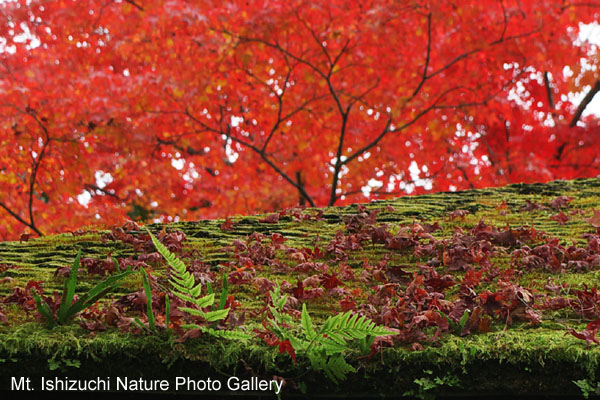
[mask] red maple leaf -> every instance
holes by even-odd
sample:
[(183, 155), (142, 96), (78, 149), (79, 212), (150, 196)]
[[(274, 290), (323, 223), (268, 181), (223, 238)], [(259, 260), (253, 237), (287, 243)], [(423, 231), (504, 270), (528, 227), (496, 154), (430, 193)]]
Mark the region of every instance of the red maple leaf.
[(285, 351), (286, 352), (291, 356), (295, 364), (296, 362), (296, 358), (295, 351), (289, 340), (285, 339), (287, 340), (280, 341), (279, 344), (279, 351), (282, 355)]
[(565, 335), (570, 334), (581, 340), (585, 340), (588, 347), (591, 343), (595, 343), (600, 345), (600, 341), (595, 337), (597, 331), (596, 329), (590, 330), (587, 329), (580, 332), (578, 332), (571, 328), (569, 328), (565, 334)]
[(264, 218), (259, 220), (259, 222), (264, 223), (276, 223), (279, 221), (280, 215), (279, 213), (273, 213)]
[(593, 210), (593, 216), (589, 218), (584, 218), (584, 220), (588, 222), (593, 226), (596, 228), (600, 228), (600, 210)]
[(554, 215), (549, 218), (556, 221), (561, 225), (565, 225), (565, 223), (571, 219), (570, 217), (565, 214), (562, 211), (558, 214)]

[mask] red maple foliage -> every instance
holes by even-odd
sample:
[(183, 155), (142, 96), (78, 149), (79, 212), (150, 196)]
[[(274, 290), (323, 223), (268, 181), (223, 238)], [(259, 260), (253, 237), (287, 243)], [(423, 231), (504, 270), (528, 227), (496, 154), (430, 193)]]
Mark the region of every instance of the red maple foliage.
[[(128, 216), (135, 219), (190, 219), (278, 209), (295, 205), (332, 205), (403, 194), (597, 175), (600, 169), (597, 135), (599, 119), (582, 113), (600, 88), (597, 47), (579, 39), (580, 25), (597, 20), (600, 6), (592, 2), (536, 1), (493, 0), (450, 2), (440, 0), (399, 2), (390, 0), (356, 1), (337, 0), (254, 2), (238, 1), (133, 0), (69, 2), (54, 0), (19, 0), (0, 3), (0, 239), (70, 230), (95, 221), (111, 226)], [(584, 94), (582, 101), (575, 101), (575, 91)]]

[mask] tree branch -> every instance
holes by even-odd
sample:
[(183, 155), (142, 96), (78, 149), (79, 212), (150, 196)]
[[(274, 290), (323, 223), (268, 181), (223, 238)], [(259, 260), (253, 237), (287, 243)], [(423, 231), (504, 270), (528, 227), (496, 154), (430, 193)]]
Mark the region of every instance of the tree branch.
[(308, 24), (304, 19), (300, 17), (300, 16), (296, 9), (294, 13), (296, 17), (302, 24), (310, 33), (314, 40), (322, 51), (327, 59), (329, 63), (329, 65), (333, 65), (333, 61), (326, 48), (323, 44), (321, 40), (317, 37), (316, 33)]
[(544, 78), (544, 82), (546, 90), (549, 108), (552, 110), (556, 109), (555, 108), (554, 100), (553, 98), (553, 94), (549, 77), (549, 72), (545, 71), (543, 76)]
[(304, 64), (314, 71), (323, 78), (326, 78), (327, 75), (313, 64), (299, 56), (292, 53), (288, 50), (283, 48), (277, 43), (272, 43), (262, 39), (248, 37), (235, 35), (227, 30), (220, 30), (219, 32), (227, 35), (237, 39), (241, 42), (250, 43), (259, 43), (272, 48), (286, 55), (300, 63)]
[(139, 10), (142, 11), (144, 11), (144, 8), (136, 3), (135, 1), (131, 0), (123, 0), (127, 3), (133, 6)]
[(430, 12), (427, 16), (427, 36), (428, 34), (427, 44), (426, 57), (422, 76), (421, 80), (411, 96), (407, 102), (409, 101), (417, 95), (428, 78), (427, 74), (427, 70), (429, 65), (431, 52), (431, 19), (432, 15)]
[[(431, 73), (427, 78), (431, 78), (435, 76), (448, 69), (463, 59), (467, 58), (472, 55), (484, 49), (483, 47), (479, 48), (476, 48), (461, 54), (453, 59), (445, 65), (437, 70)], [(513, 35), (508, 37), (499, 39), (488, 44), (488, 46), (494, 46), (505, 42), (510, 40), (514, 40), (532, 35), (541, 31), (541, 27), (534, 30), (517, 35)]]
[(340, 134), (338, 144), (338, 148), (336, 152), (336, 160), (334, 166), (330, 196), (328, 205), (330, 206), (334, 205), (334, 204), (337, 199), (337, 193), (336, 195), (338, 180), (339, 182), (339, 173), (343, 164), (341, 159), (343, 151), (343, 147), (348, 119), (348, 115), (352, 106), (351, 102), (346, 111), (342, 111), (341, 118), (342, 116), (342, 122), (340, 130)]
[(471, 189), (474, 189), (475, 187), (469, 178), (465, 169), (465, 168), (459, 165), (458, 164), (457, 168), (461, 173), (469, 185)]
[(499, 0), (501, 8), (502, 8), (503, 16), (503, 30), (501, 36), (499, 40), (500, 42), (504, 41), (504, 37), (507, 30), (508, 24), (508, 18), (505, 6), (504, 5), (503, 0)]
[(37, 174), (44, 157), (50, 141), (49, 133), (45, 125), (38, 118), (36, 114), (35, 110), (31, 109), (25, 111), (33, 118), (40, 127), (44, 133), (46, 139), (43, 144), (42, 149), (40, 153), (37, 157), (33, 158), (33, 164), (32, 173), (30, 178), (29, 193), (28, 209), (29, 213), (30, 225), (38, 234), (39, 230), (35, 226), (33, 211), (33, 201), (34, 189), (36, 182), (37, 178)]
[(280, 168), (268, 157), (266, 153), (254, 145), (244, 140), (231, 135), (230, 132), (225, 132), (221, 129), (214, 129), (203, 122), (193, 115), (187, 109), (183, 112), (181, 112), (193, 121), (197, 123), (207, 130), (219, 135), (226, 135), (228, 139), (229, 139), (244, 146), (258, 154), (261, 158), (285, 180), (297, 189), (302, 194), (312, 207), (315, 207), (315, 203), (308, 193), (305, 191), (304, 187), (300, 185), (295, 181)]
[(586, 95), (582, 101), (577, 108), (575, 113), (569, 125), (571, 127), (575, 127), (577, 123), (581, 117), (586, 108), (590, 103), (593, 99), (596, 94), (600, 91), (600, 81), (599, 79)]
[(115, 198), (117, 200), (121, 201), (125, 200), (123, 199), (114, 193), (108, 191), (108, 190), (98, 187), (100, 186), (90, 184), (86, 184), (84, 188), (86, 190), (93, 195), (97, 193), (93, 193), (97, 191), (98, 191), (102, 193), (111, 197)]
[[(298, 185), (302, 187), (304, 187), (304, 182), (303, 184), (302, 178), (301, 171), (296, 171), (296, 180)], [(299, 194), (299, 205), (301, 206), (305, 206), (306, 200), (304, 196), (300, 193)]]
[(27, 222), (16, 213), (11, 210), (7, 205), (0, 203), (0, 204), (7, 212), (21, 223), (29, 227), (40, 236), (43, 236), (42, 232), (36, 227), (33, 211), (33, 199), (35, 186), (39, 169), (51, 140), (46, 126), (38, 117), (35, 110), (27, 107), (23, 110), (12, 104), (3, 104), (2, 106), (13, 108), (19, 113), (27, 115), (31, 117), (41, 129), (44, 135), (44, 139), (41, 151), (35, 158), (32, 153), (32, 171), (29, 182), (28, 205), (29, 222)]
[[(382, 185), (369, 192), (370, 195), (384, 196), (393, 195), (403, 195), (407, 194), (406, 190), (394, 191), (388, 191), (384, 189), (385, 185)], [(426, 180), (435, 179), (441, 172), (446, 170), (447, 161), (445, 161), (438, 170), (422, 178), (417, 178), (420, 180)], [(343, 193), (343, 196), (347, 196), (346, 197), (358, 194), (363, 194), (362, 188), (357, 190), (354, 190)], [(400, 182), (406, 185), (414, 184), (418, 181), (415, 178), (410, 180), (403, 180)]]
[(186, 149), (177, 144), (177, 142), (173, 140), (166, 140), (159, 138), (161, 137), (156, 137), (157, 141), (159, 145), (169, 145), (182, 152), (185, 152), (192, 156), (196, 155), (200, 155), (202, 156), (206, 154), (207, 153), (203, 150), (205, 149), (198, 150), (190, 146), (189, 145)]
[(0, 203), (0, 207), (4, 209), (5, 210), (19, 222), (24, 225), (30, 228), (37, 234), (40, 236), (43, 236), (42, 232), (34, 225), (31, 224), (27, 222), (17, 214), (11, 210), (8, 206), (1, 202)]

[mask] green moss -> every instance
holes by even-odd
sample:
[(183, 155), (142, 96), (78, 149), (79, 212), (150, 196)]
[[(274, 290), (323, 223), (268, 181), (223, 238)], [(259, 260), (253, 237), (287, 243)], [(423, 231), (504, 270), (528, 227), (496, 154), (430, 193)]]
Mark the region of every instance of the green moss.
[[(15, 306), (9, 305), (2, 309), (10, 323), (0, 327), (0, 373), (7, 377), (16, 369), (40, 375), (52, 372), (50, 366), (81, 376), (100, 370), (117, 375), (131, 375), (132, 371), (149, 376), (175, 376), (183, 372), (187, 375), (249, 373), (269, 377), (275, 374), (286, 377), (316, 393), (376, 393), (391, 395), (420, 389), (414, 380), (432, 377), (455, 377), (463, 387), (444, 390), (514, 393), (579, 393), (571, 381), (581, 379), (598, 380), (599, 346), (587, 348), (584, 342), (566, 334), (563, 323), (580, 330), (586, 323), (568, 309), (544, 313), (544, 322), (537, 328), (516, 324), (505, 330), (500, 322), (492, 326), (492, 332), (464, 337), (449, 335), (416, 351), (409, 346), (383, 349), (382, 354), (371, 360), (357, 358), (358, 350), (350, 358), (359, 372), (341, 387), (323, 384), (323, 377), (309, 373), (308, 365), (291, 363), (287, 356), (257, 340), (227, 342), (202, 338), (176, 344), (164, 337), (127, 335), (111, 329), (92, 335), (75, 324), (47, 329), (22, 313)], [(573, 198), (569, 209), (583, 209), (586, 216), (591, 216), (591, 209), (600, 209), (600, 179), (587, 179), (449, 193), (440, 193), (368, 203), (366, 209), (379, 211), (377, 224), (386, 224), (393, 233), (403, 225), (419, 220), (430, 223), (438, 222), (443, 229), (434, 233), (437, 239), (452, 237), (456, 224), (466, 231), (481, 221), (502, 228), (508, 225), (514, 228), (527, 225), (558, 238), (563, 245), (570, 245), (574, 239), (579, 246), (586, 246), (581, 234), (593, 232), (593, 228), (577, 213), (564, 226), (549, 218), (558, 212), (550, 209), (521, 212), (526, 200), (547, 204), (557, 196), (567, 195)], [(336, 232), (344, 230), (343, 216), (356, 214), (357, 205), (324, 209), (323, 220), (298, 222), (287, 216), (272, 224), (258, 222), (265, 216), (242, 216), (231, 218), (236, 225), (233, 231), (220, 231), (222, 220), (206, 221), (185, 221), (167, 225), (153, 224), (148, 226), (153, 232), (181, 230), (186, 233), (185, 251), (196, 250), (215, 271), (229, 271), (221, 265), (233, 260), (233, 253), (225, 250), (236, 239), (243, 240), (254, 232), (282, 234), (287, 240), (286, 245), (297, 248), (319, 246), (323, 251)], [(15, 287), (24, 287), (28, 280), (43, 280), (46, 293), (62, 289), (63, 281), (54, 277), (55, 268), (70, 265), (78, 249), (82, 249), (82, 256), (103, 260), (110, 254), (113, 258), (132, 256), (136, 253), (130, 246), (119, 241), (101, 241), (101, 233), (94, 232), (78, 236), (65, 234), (33, 239), (25, 243), (0, 242), (0, 264), (18, 265), (0, 274), (0, 278), (9, 277), (15, 280), (0, 284), (0, 295), (11, 294)], [(348, 263), (359, 277), (364, 260), (374, 265), (391, 252), (382, 245), (366, 245), (360, 250), (350, 252)], [(264, 306), (264, 297), (251, 285), (231, 285), (231, 292), (249, 313)], [(574, 289), (600, 281), (600, 270), (587, 273), (565, 273), (554, 279)], [(339, 309), (338, 299), (320, 298), (307, 302), (315, 323), (320, 323), (334, 310)], [(519, 283), (543, 293), (548, 274), (544, 271), (523, 271)], [(403, 266), (409, 271), (418, 271), (417, 263), (427, 262), (408, 251), (402, 251), (391, 254), (390, 263)], [(297, 274), (277, 274), (267, 266), (258, 266), (260, 276), (280, 282), (286, 280), (295, 286)], [(140, 277), (136, 275), (126, 279), (114, 297), (141, 289)], [(85, 292), (103, 278), (84, 275), (76, 291)], [(494, 266), (503, 269), (510, 267), (509, 248), (506, 253), (493, 256)], [(451, 221), (447, 214), (458, 209), (468, 210), (471, 214)], [(280, 261), (289, 265), (297, 263), (282, 250), (277, 255)], [(164, 266), (154, 265), (154, 274), (162, 279), (167, 275)], [(446, 292), (447, 299), (455, 298), (459, 289), (457, 285)], [(370, 289), (363, 286), (364, 294), (355, 301), (364, 302)], [(529, 389), (520, 387), (525, 379), (536, 385)], [(497, 211), (504, 200), (507, 206), (505, 216)], [(249, 329), (259, 327), (256, 322), (249, 321)], [(304, 214), (315, 214), (315, 209), (306, 209)], [(502, 387), (494, 375), (501, 376)], [(458, 272), (455, 279), (460, 280), (463, 274)]]

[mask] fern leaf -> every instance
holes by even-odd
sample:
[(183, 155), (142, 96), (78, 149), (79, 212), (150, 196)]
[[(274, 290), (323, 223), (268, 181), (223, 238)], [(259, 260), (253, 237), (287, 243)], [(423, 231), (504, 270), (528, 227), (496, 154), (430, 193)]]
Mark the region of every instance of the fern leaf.
[(341, 344), (333, 340), (328, 339), (324, 337), (319, 343), (327, 355), (331, 355), (343, 352), (344, 351), (348, 348), (347, 343)]
[(315, 371), (321, 371), (325, 369), (326, 359), (324, 355), (320, 352), (308, 352), (308, 357), (312, 367)]
[(172, 253), (148, 230), (151, 239), (154, 245), (158, 251), (167, 261), (168, 265), (172, 267), (180, 276), (185, 274), (187, 270), (184, 263), (180, 260)]
[(331, 339), (332, 340), (341, 345), (346, 345), (347, 342), (343, 336), (343, 332), (339, 331), (332, 331), (327, 334), (327, 338)]
[(200, 284), (190, 289), (189, 293), (191, 296), (196, 298), (200, 296), (201, 292), (201, 286)]
[[(219, 309), (215, 311), (215, 295), (211, 286), (207, 287), (208, 295), (200, 297), (202, 286), (201, 284), (195, 284), (195, 278), (187, 269), (184, 263), (173, 254), (148, 231), (151, 238), (159, 253), (166, 259), (168, 264), (173, 269), (170, 282), (174, 290), (172, 291), (174, 295), (187, 302), (194, 304), (197, 308), (185, 307), (179, 307), (180, 310), (195, 316), (199, 316), (203, 318), (208, 322), (218, 321), (226, 318), (229, 312), (229, 308), (224, 309), (228, 291), (226, 274), (223, 277), (223, 287)], [(208, 333), (213, 336), (234, 339), (247, 338), (247, 335), (239, 332), (213, 330), (213, 329), (194, 324), (182, 325), (183, 328), (196, 328)], [(205, 312), (201, 309), (212, 306), (212, 311)]]
[(170, 281), (171, 284), (177, 293), (181, 293), (187, 295), (189, 294), (189, 289), (186, 287), (178, 284), (173, 281)]
[(348, 311), (341, 316), (339, 320), (339, 326), (343, 328), (349, 327), (353, 326), (349, 324), (349, 321), (352, 316), (352, 312)]
[(196, 299), (193, 298), (187, 295), (181, 293), (177, 291), (173, 291), (173, 294), (178, 297), (182, 300), (188, 302), (194, 303)]
[(187, 288), (190, 286), (189, 283), (189, 275), (190, 275), (186, 270), (186, 273), (184, 274), (175, 273), (171, 274), (170, 281), (176, 283), (182, 287)]
[(389, 331), (383, 327), (379, 326), (365, 316), (357, 317), (357, 313), (353, 316), (351, 310), (345, 313), (341, 313), (327, 319), (319, 333), (332, 337), (339, 342), (339, 337), (340, 335), (346, 338), (350, 338), (361, 339), (367, 336), (376, 336), (393, 335), (397, 333)]
[(202, 297), (200, 298), (195, 298), (194, 300), (194, 304), (198, 307), (202, 308), (207, 307), (213, 304), (215, 295), (214, 296), (214, 293)]
[(195, 308), (183, 307), (179, 307), (179, 310), (183, 311), (195, 316), (199, 316), (204, 318), (206, 317), (206, 313), (203, 311)]
[(229, 308), (226, 308), (228, 309), (213, 311), (207, 312), (205, 316), (205, 319), (209, 322), (217, 321), (226, 318), (229, 312)]
[(337, 355), (330, 357), (326, 364), (324, 371), (336, 384), (340, 380), (344, 380), (347, 374), (351, 372), (356, 372), (355, 368), (348, 364), (345, 360), (341, 354), (337, 354)]
[(316, 331), (315, 331), (310, 317), (308, 313), (306, 308), (306, 304), (302, 303), (302, 307), (301, 322), (303, 330), (304, 333), (306, 338), (310, 341), (314, 340), (317, 335)]

